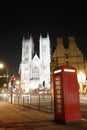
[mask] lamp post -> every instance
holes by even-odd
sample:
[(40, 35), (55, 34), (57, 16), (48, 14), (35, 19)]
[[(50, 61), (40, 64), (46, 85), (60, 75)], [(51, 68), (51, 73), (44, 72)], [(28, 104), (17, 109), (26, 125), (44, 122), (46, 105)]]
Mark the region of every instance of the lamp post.
[(0, 64), (0, 68), (1, 70), (4, 66), (1, 62)]
[(84, 72), (80, 71), (80, 76), (81, 88), (81, 93), (83, 93), (83, 73)]
[[(1, 71), (4, 66), (1, 62), (0, 64), (0, 69)], [(1, 74), (0, 73), (0, 75), (1, 75)]]
[(0, 68), (1, 70), (4, 66), (1, 62), (0, 64)]
[[(1, 62), (0, 63), (0, 84), (3, 88), (4, 86), (3, 91), (5, 87), (5, 91), (7, 89), (8, 85), (9, 75), (8, 70), (6, 65)], [(6, 86), (3, 85), (6, 84)]]
[(13, 101), (13, 90), (15, 79), (15, 77), (13, 75), (11, 78), (11, 105)]
[[(3, 69), (4, 65), (3, 63), (0, 63), (0, 78), (2, 78), (2, 69)], [(0, 91), (2, 91), (2, 87), (0, 87)], [(2, 86), (1, 82), (0, 82), (0, 86)], [(1, 81), (1, 80), (0, 80)]]
[(84, 72), (80, 71), (80, 76), (81, 88), (81, 93), (84, 93), (86, 85), (86, 78)]

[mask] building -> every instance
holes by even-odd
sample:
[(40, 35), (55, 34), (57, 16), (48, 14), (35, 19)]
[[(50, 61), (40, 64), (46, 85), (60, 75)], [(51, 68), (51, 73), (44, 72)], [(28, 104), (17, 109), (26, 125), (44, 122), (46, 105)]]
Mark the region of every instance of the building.
[(19, 66), (19, 70), (21, 85), (23, 91), (26, 92), (34, 92), (32, 93), (42, 90), (50, 90), (50, 58), (51, 60), (50, 53), (50, 41), (49, 36), (47, 33), (47, 37), (42, 37), (42, 35), (40, 35), (39, 42), (39, 57), (35, 51), (34, 53), (34, 49), (35, 43), (34, 45), (33, 38), (30, 36), (28, 39), (24, 38), (23, 37), (22, 44), (22, 51), (21, 62)]
[[(86, 93), (87, 89), (87, 76), (86, 59), (85, 61), (84, 56), (80, 49), (78, 48), (75, 37), (72, 36), (68, 38), (68, 45), (66, 48), (65, 46), (63, 37), (57, 38), (57, 42), (56, 47), (53, 53), (52, 52), (51, 60), (52, 58), (51, 63), (51, 82), (52, 80), (52, 73), (54, 68), (58, 66), (65, 65), (69, 65), (75, 67), (77, 70), (78, 81), (79, 85), (79, 89), (80, 93)], [(51, 85), (52, 87), (52, 84)]]

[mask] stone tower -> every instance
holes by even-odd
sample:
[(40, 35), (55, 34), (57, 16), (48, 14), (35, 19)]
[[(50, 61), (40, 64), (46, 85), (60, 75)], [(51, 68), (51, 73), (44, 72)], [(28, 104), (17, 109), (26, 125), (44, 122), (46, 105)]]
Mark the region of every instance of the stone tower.
[(31, 90), (38, 90), (39, 88), (41, 89), (45, 89), (49, 90), (50, 88), (50, 41), (49, 36), (47, 33), (47, 37), (43, 38), (41, 34), (39, 40), (39, 57), (36, 52), (34, 56), (34, 44), (33, 39), (30, 35), (30, 38), (27, 39), (23, 38), (22, 45), (22, 55), (21, 62), (19, 67), (19, 71), (21, 83), (22, 88), (25, 92), (29, 92)]

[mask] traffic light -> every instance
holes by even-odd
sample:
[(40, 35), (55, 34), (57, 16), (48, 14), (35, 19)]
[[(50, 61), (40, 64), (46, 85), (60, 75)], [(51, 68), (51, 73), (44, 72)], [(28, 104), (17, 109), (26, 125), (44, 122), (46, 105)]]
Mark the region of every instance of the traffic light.
[(12, 81), (15, 81), (17, 79), (14, 77), (12, 77)]
[(45, 91), (45, 81), (43, 81), (43, 87)]
[(45, 87), (45, 81), (43, 81), (43, 87)]
[(11, 79), (11, 85), (13, 86), (15, 82), (16, 78), (13, 76)]

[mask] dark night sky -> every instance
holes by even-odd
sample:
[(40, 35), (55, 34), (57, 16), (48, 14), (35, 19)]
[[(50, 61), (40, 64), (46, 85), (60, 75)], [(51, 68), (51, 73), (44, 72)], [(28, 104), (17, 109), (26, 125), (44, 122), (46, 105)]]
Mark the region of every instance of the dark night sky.
[(0, 7), (0, 61), (2, 61), (6, 64), (10, 71), (16, 75), (18, 74), (19, 65), (21, 60), (21, 51), (22, 41), (23, 35), (27, 34), (27, 31), (30, 34), (32, 34), (33, 40), (34, 38), (36, 49), (38, 45), (38, 42), (40, 33), (44, 36), (46, 36), (47, 32), (49, 33), (50, 39), (52, 45), (55, 45), (56, 41), (56, 38), (61, 36), (65, 38), (67, 38), (69, 36), (75, 36), (77, 41), (77, 44), (80, 49), (84, 54), (86, 57), (87, 55), (87, 46), (86, 48), (87, 42), (87, 12), (86, 5), (85, 3), (70, 1), (71, 2), (66, 2), (60, 1), (62, 2), (55, 3), (55, 1), (50, 3), (49, 2), (48, 0), (44, 1), (28, 3), (24, 2), (18, 3), (13, 3), (13, 1), (8, 3), (1, 4)]

